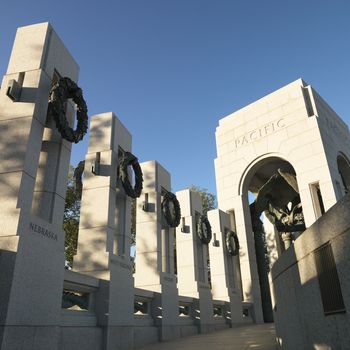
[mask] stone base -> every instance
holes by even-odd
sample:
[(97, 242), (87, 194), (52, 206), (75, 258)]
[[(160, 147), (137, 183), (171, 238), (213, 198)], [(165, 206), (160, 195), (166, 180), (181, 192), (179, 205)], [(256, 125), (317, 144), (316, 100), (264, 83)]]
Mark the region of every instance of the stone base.
[(102, 350), (103, 331), (102, 327), (76, 327), (69, 326), (65, 327), (61, 327), (61, 333), (59, 345), (58, 350), (75, 350), (79, 349), (84, 350)]
[(211, 331), (215, 332), (221, 330), (231, 328), (231, 325), (225, 322), (220, 322), (222, 323), (218, 323), (211, 326)]
[(195, 335), (199, 334), (198, 333), (198, 327), (193, 325), (184, 325), (180, 326), (180, 336), (181, 338), (184, 337)]
[(138, 327), (134, 327), (134, 347), (135, 349), (141, 347), (143, 347), (150, 344), (157, 343), (159, 340), (158, 331), (157, 327), (151, 326), (142, 326)]
[(244, 322), (243, 317), (243, 310), (242, 303), (239, 296), (236, 294), (234, 294), (230, 296), (230, 302), (226, 303), (225, 308), (225, 313), (229, 315), (227, 321), (231, 326), (231, 327), (236, 324), (239, 324)]
[(30, 350), (61, 350), (58, 348), (60, 333), (60, 327), (58, 326), (0, 326), (0, 346), (1, 350), (17, 350), (21, 349)]
[[(154, 293), (151, 306), (152, 310), (152, 318), (153, 316), (155, 326), (158, 327), (159, 341), (168, 341), (176, 339), (180, 337), (180, 329), (178, 321), (178, 293), (176, 285), (176, 281), (173, 275), (163, 274), (161, 276), (162, 282), (159, 286), (161, 290), (161, 293)], [(163, 277), (167, 277), (170, 279), (167, 280)]]
[(178, 325), (174, 325), (172, 326), (169, 325), (165, 326), (160, 326), (159, 329), (159, 340), (162, 341), (168, 341), (176, 339), (180, 337), (180, 328)]
[(109, 326), (104, 328), (105, 342), (105, 350), (116, 350), (114, 349), (123, 350), (128, 350), (134, 348), (134, 330), (132, 326)]
[(204, 334), (209, 333), (213, 331), (213, 325), (209, 324), (200, 324), (199, 323), (198, 328), (200, 334)]

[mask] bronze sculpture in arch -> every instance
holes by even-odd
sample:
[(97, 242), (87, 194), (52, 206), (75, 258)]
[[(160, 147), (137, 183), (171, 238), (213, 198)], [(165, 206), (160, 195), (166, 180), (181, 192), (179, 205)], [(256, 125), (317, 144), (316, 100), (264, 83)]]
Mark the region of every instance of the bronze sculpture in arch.
[(349, 160), (345, 154), (341, 152), (339, 152), (337, 158), (337, 163), (338, 171), (342, 181), (343, 189), (346, 195), (350, 190), (350, 164)]

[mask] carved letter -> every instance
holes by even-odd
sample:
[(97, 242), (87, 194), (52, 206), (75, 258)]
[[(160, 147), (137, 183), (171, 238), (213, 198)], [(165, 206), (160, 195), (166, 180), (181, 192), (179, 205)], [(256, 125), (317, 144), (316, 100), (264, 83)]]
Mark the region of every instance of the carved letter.
[(264, 126), (265, 135), (269, 134), (269, 133), (272, 131), (268, 128), (272, 125), (270, 124)]
[(285, 127), (285, 126), (284, 122), (283, 124), (284, 120), (283, 118), (277, 121), (277, 127), (280, 128)]
[(249, 137), (250, 140), (252, 141), (257, 139), (257, 137), (254, 137), (253, 139), (253, 135), (257, 133), (257, 130), (252, 130), (254, 131), (250, 132)]

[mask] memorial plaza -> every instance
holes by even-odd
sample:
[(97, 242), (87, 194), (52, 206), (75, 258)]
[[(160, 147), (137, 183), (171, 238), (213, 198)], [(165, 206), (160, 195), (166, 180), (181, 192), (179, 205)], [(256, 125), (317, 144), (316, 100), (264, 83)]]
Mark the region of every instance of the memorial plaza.
[[(133, 136), (116, 112), (103, 110), (93, 116), (88, 113), (89, 102), (78, 82), (80, 67), (51, 24), (44, 22), (18, 28), (0, 92), (0, 350), (33, 350), (200, 349), (323, 350), (350, 349), (350, 255), (350, 136), (348, 126), (309, 82), (300, 78), (219, 119), (211, 137), (216, 140), (215, 174), (217, 206), (206, 207), (202, 192), (194, 187), (172, 191), (172, 180), (177, 177), (150, 154), (148, 159), (140, 159), (133, 152)], [(87, 153), (74, 168), (70, 167), (72, 146), (88, 138)], [(170, 133), (169, 138), (180, 137)]]

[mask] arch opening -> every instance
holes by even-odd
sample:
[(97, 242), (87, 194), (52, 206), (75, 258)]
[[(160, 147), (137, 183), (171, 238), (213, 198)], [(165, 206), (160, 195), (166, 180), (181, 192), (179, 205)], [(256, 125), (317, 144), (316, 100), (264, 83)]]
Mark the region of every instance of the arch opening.
[(350, 163), (346, 156), (343, 154), (339, 154), (337, 157), (338, 172), (339, 172), (342, 182), (342, 187), (343, 185), (342, 191), (345, 195), (346, 194), (350, 191)]
[(244, 179), (243, 189), (249, 204), (249, 208), (254, 241), (261, 297), (264, 321), (267, 322), (272, 322), (273, 318), (271, 298), (268, 275), (271, 266), (284, 249), (288, 248), (301, 232), (305, 230), (305, 227), (300, 198), (296, 178), (296, 173), (292, 165), (287, 161), (278, 157), (273, 156), (261, 160), (251, 167)]

